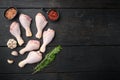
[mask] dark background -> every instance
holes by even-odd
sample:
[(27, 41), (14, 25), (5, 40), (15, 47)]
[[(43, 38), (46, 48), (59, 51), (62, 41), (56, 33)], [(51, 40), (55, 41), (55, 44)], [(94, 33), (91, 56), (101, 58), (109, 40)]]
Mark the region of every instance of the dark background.
[[(0, 0), (0, 79), (3, 80), (119, 80), (120, 78), (119, 73), (120, 75), (120, 0)], [(21, 27), (22, 32), (22, 36), (24, 40), (26, 43), (21, 47), (17, 47), (17, 49), (13, 49), (18, 51), (26, 45), (27, 41), (31, 39), (35, 39), (36, 29), (34, 17), (38, 12), (42, 12), (46, 17), (45, 13), (41, 11), (41, 8), (50, 9), (50, 8), (54, 8), (60, 11), (60, 20), (57, 22), (51, 22), (48, 20), (49, 22), (45, 30), (50, 27), (51, 28), (53, 28), (56, 32), (56, 36), (54, 40), (48, 45), (46, 53), (44, 55), (56, 46), (60, 44), (61, 46), (62, 44), (63, 50), (57, 56), (54, 62), (40, 72), (36, 74), (31, 74), (33, 69), (37, 64), (28, 65), (21, 69), (17, 66), (19, 61), (23, 60), (27, 55), (27, 53), (24, 55), (19, 55), (18, 57), (14, 57), (10, 54), (12, 50), (8, 49), (6, 45), (8, 39), (13, 38), (15, 38), (10, 34), (9, 29), (9, 27), (12, 22), (13, 21), (18, 21), (18, 15), (15, 20), (10, 21), (6, 20), (4, 17), (4, 12), (6, 8), (10, 7), (13, 6), (17, 8), (19, 12), (19, 14), (22, 13), (27, 14), (32, 17), (33, 21), (32, 19), (31, 29), (33, 33), (33, 37), (29, 38), (25, 38), (25, 30)], [(15, 63), (11, 65), (7, 64), (7, 59), (14, 59)], [(41, 43), (42, 45), (42, 39), (41, 41), (40, 39)]]

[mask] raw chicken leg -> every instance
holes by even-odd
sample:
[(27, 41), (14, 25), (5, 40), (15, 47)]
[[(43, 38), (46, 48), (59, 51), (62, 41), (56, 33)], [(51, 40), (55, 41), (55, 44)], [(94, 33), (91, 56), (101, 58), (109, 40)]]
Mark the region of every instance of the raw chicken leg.
[(26, 46), (24, 46), (26, 47), (22, 49), (18, 52), (21, 54), (24, 54), (25, 52), (35, 50), (39, 49), (40, 45), (40, 42), (36, 40), (29, 40)]
[(43, 32), (43, 43), (40, 49), (41, 52), (45, 52), (46, 48), (47, 45), (51, 42), (55, 35), (55, 31), (49, 28), (48, 30)]
[(23, 67), (27, 64), (31, 64), (39, 62), (42, 58), (42, 54), (38, 51), (33, 51), (29, 52), (29, 53), (26, 59), (23, 60), (19, 62), (18, 66), (22, 68)]
[(15, 37), (16, 37), (17, 40), (19, 45), (21, 46), (24, 42), (21, 36), (21, 32), (19, 27), (19, 23), (14, 21), (14, 23), (13, 21), (11, 25), (10, 26), (10, 33)]
[(32, 33), (30, 29), (31, 20), (32, 20), (29, 16), (24, 14), (20, 14), (19, 20), (21, 24), (26, 31), (26, 36), (28, 37), (32, 36)]
[(41, 13), (37, 13), (36, 17), (35, 18), (37, 30), (36, 38), (40, 39), (42, 35), (42, 31), (47, 24), (48, 23), (46, 19)]

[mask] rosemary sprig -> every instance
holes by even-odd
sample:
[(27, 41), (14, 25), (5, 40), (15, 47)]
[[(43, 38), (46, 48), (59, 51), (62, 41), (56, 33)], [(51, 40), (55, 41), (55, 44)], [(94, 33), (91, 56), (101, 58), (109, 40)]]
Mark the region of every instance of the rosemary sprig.
[(52, 50), (52, 51), (48, 53), (45, 57), (34, 69), (34, 70), (33, 74), (38, 73), (36, 72), (40, 71), (48, 65), (55, 59), (57, 53), (58, 54), (62, 48), (60, 45), (56, 47)]

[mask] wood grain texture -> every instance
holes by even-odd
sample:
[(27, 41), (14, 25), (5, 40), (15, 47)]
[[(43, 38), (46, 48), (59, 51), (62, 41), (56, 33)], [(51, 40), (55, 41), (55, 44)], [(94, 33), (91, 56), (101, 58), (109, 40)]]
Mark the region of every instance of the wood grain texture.
[[(51, 42), (50, 46), (58, 45), (56, 44), (67, 45), (104, 45), (120, 45), (120, 38), (118, 34), (120, 34), (120, 26), (119, 28), (120, 22), (119, 24), (120, 18), (120, 10), (118, 9), (105, 9), (107, 10), (99, 9), (57, 9), (59, 10), (61, 14), (59, 15), (61, 16), (59, 21), (54, 23), (49, 21), (48, 25), (46, 26), (45, 30), (47, 30), (47, 28), (53, 28), (56, 32), (56, 36), (52, 43)], [(0, 24), (2, 33), (1, 31), (0, 34), (0, 46), (6, 46), (8, 39), (13, 38), (15, 38), (10, 34), (9, 29), (9, 27), (12, 22), (13, 21), (9, 21), (4, 18), (3, 13), (5, 9), (0, 9), (0, 16), (1, 16), (0, 20), (4, 22), (1, 22)], [(21, 27), (22, 32), (22, 36), (26, 43), (29, 39), (35, 39), (35, 35), (37, 31), (36, 32), (36, 27), (34, 18), (35, 16), (38, 12), (42, 12), (44, 15), (46, 14), (39, 9), (19, 9), (19, 13), (23, 13), (27, 14), (32, 17), (33, 21), (32, 19), (31, 29), (33, 33), (33, 37), (30, 38), (26, 38), (25, 35), (25, 30)], [(17, 20), (18, 22), (18, 17), (14, 20)], [(42, 39), (41, 40), (42, 42)]]
[[(120, 57), (119, 59), (120, 53), (120, 35), (119, 37), (120, 31), (120, 1), (118, 0), (64, 0), (23, 0), (25, 1), (17, 0), (0, 0), (0, 31), (1, 29), (0, 36), (0, 79), (3, 80), (120, 80), (119, 76), (120, 72)], [(18, 21), (18, 15), (16, 19), (15, 19), (11, 21), (6, 20), (3, 15), (6, 8), (11, 7), (9, 6), (14, 6), (18, 8), (19, 12), (19, 14), (23, 13), (27, 14), (31, 16), (33, 20), (32, 21), (31, 28), (33, 33), (33, 37), (29, 38), (25, 38), (25, 30), (21, 27), (22, 32), (22, 36), (25, 41), (25, 44), (21, 47), (16, 48), (15, 50), (19, 51), (20, 49), (24, 47), (29, 39), (35, 39), (36, 30), (34, 17), (38, 12), (42, 12), (46, 17), (45, 13), (41, 11), (41, 8), (45, 8), (47, 9), (54, 8), (60, 11), (60, 19), (57, 23), (53, 23), (49, 21), (49, 23), (45, 29), (45, 30), (49, 27), (54, 29), (56, 32), (56, 36), (54, 40), (49, 45), (47, 48), (47, 51), (43, 56), (48, 52), (54, 47), (59, 44), (62, 45), (63, 49), (57, 56), (54, 62), (40, 72), (34, 75), (31, 74), (33, 69), (37, 64), (28, 65), (21, 69), (17, 66), (19, 61), (25, 59), (28, 53), (27, 52), (24, 56), (20, 55), (17, 57), (10, 56), (11, 50), (6, 47), (7, 39), (14, 38), (9, 32), (9, 27), (11, 23), (15, 20)], [(7, 59), (14, 59), (15, 63), (11, 65), (7, 64)], [(42, 38), (40, 41), (41, 41), (42, 44)]]
[(77, 73), (62, 73), (58, 74), (59, 76), (58, 75), (58, 80), (60, 79), (61, 80), (119, 80), (120, 79), (119, 76), (120, 72), (81, 72)]
[[(57, 56), (54, 62), (40, 72), (38, 73), (47, 72), (56, 72), (54, 73), (61, 72), (69, 72), (69, 73), (73, 72), (96, 71), (100, 72), (101, 71), (120, 71), (120, 67), (119, 62), (120, 64), (120, 57), (119, 59), (120, 53), (120, 47), (118, 46), (96, 46), (98, 47), (94, 46), (72, 46), (70, 47), (63, 47), (63, 49)], [(22, 69), (18, 67), (18, 62), (26, 58), (27, 54), (27, 53), (24, 55), (19, 55), (18, 57), (14, 57), (10, 55), (11, 50), (5, 47), (0, 47), (1, 54), (0, 59), (2, 63), (0, 63), (0, 73), (16, 73), (14, 74), (21, 73), (31, 74), (33, 71), (33, 69), (36, 65), (37, 64), (27, 65), (23, 68)], [(11, 65), (7, 63), (7, 59), (11, 59), (15, 60), (15, 63)], [(46, 55), (46, 53), (50, 51), (53, 47), (49, 47), (48, 46), (47, 51), (44, 55)], [(21, 49), (17, 48), (17, 52), (18, 51)]]
[(120, 1), (118, 0), (26, 0), (22, 1), (18, 0), (0, 0), (0, 8), (5, 8), (11, 6), (15, 6), (21, 8), (39, 8), (43, 7), (50, 8), (120, 8)]
[(57, 74), (55, 73), (42, 73), (40, 74), (33, 75), (31, 74), (0, 74), (0, 78), (3, 80), (17, 80), (15, 79), (20, 80), (47, 80), (52, 79), (53, 80), (57, 80)]
[(120, 79), (119, 76), (120, 72), (80, 72), (78, 73), (42, 73), (33, 75), (29, 74), (0, 74), (0, 78), (3, 80), (17, 80), (15, 79), (20, 80), (51, 80), (49, 79), (56, 80), (119, 80)]

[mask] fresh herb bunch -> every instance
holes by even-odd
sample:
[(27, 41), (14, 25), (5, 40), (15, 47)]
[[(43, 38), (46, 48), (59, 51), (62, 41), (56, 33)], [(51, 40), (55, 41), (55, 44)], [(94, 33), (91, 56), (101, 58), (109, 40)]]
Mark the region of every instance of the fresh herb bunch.
[(45, 57), (34, 69), (34, 70), (33, 74), (38, 73), (36, 72), (40, 71), (48, 65), (55, 59), (56, 55), (57, 54), (61, 51), (62, 47), (60, 45), (56, 47), (52, 50), (52, 51), (48, 53)]

